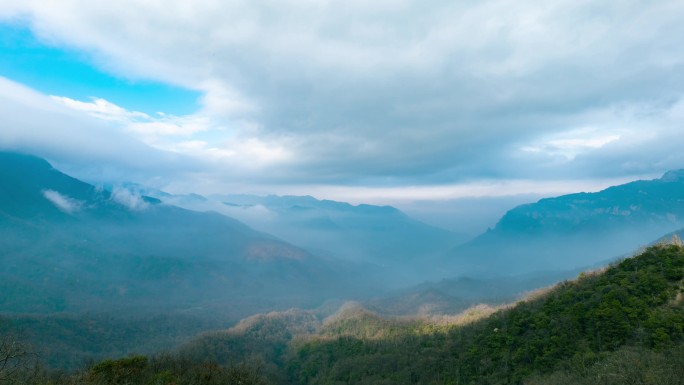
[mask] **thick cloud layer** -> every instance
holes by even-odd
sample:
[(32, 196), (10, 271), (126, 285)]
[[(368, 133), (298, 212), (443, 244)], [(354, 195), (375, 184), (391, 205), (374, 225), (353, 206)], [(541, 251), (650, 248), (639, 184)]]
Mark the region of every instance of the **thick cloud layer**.
[(101, 120), (88, 117), (64, 107), (50, 98), (35, 91), (0, 76), (0, 115), (2, 119), (0, 126), (0, 150), (20, 151), (45, 157), (66, 171), (75, 173), (81, 177), (95, 182), (137, 180), (153, 182), (155, 178), (168, 177), (172, 174), (190, 173), (202, 166), (182, 155), (156, 150), (121, 132), (117, 126), (108, 124)]
[(122, 0), (113, 3), (79, 0), (52, 2), (26, 0), (21, 6), (12, 1), (0, 1), (0, 18), (27, 23), (47, 43), (87, 51), (98, 67), (123, 77), (156, 80), (203, 91), (202, 110), (187, 117), (143, 117), (130, 111), (96, 110), (107, 107), (106, 101), (62, 101), (65, 105), (106, 118), (106, 111), (116, 111), (129, 133), (155, 147), (192, 155), (212, 164), (202, 176), (210, 184), (230, 180), (248, 183), (372, 186), (437, 185), (484, 179), (580, 179), (652, 174), (684, 166), (682, 123), (684, 100), (684, 4), (680, 1), (514, 1), (496, 0), (473, 2), (395, 0), (371, 1), (153, 1)]

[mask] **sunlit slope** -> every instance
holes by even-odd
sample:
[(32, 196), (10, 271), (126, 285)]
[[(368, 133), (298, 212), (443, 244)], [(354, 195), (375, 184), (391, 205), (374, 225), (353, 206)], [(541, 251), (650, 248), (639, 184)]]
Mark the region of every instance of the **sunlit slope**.
[[(684, 248), (677, 246), (658, 246), (647, 250), (639, 256), (627, 259), (601, 273), (585, 274), (575, 281), (562, 283), (550, 291), (465, 326), (426, 323), (389, 322), (364, 312), (336, 321), (337, 326), (326, 328), (337, 332), (303, 340), (294, 346), (287, 365), (293, 382), (303, 384), (351, 383), (358, 384), (521, 384), (534, 376), (565, 371), (572, 373), (600, 364), (605, 356), (616, 360), (611, 352), (628, 348), (646, 354), (653, 349), (669, 349), (681, 345), (684, 338), (684, 306), (682, 300), (682, 279), (684, 275)], [(620, 373), (603, 373), (607, 378)], [(614, 370), (619, 370), (620, 365), (613, 365)]]

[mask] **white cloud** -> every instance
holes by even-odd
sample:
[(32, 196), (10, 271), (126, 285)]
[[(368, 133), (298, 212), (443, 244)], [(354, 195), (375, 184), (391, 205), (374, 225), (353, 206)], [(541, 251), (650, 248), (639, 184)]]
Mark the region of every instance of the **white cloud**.
[(122, 132), (120, 126), (109, 121), (86, 116), (81, 112), (68, 108), (56, 100), (10, 80), (0, 77), (0, 115), (3, 121), (0, 131), (0, 149), (26, 152), (47, 158), (56, 166), (65, 171), (75, 173), (78, 177), (93, 181), (108, 182), (124, 180), (145, 180), (154, 177), (185, 172), (196, 167), (196, 161), (176, 153), (161, 151), (148, 146)]
[(195, 140), (177, 143), (172, 150), (188, 154), (207, 159), (212, 162), (239, 167), (242, 172), (258, 169), (275, 164), (284, 164), (293, 161), (293, 154), (284, 146), (280, 143), (276, 142), (267, 142), (255, 137), (244, 138), (227, 140), (217, 146), (211, 145), (204, 141)]
[(51, 96), (52, 99), (72, 109), (86, 112), (95, 117), (106, 120), (123, 121), (134, 121), (140, 119), (147, 120), (151, 119), (149, 115), (139, 112), (130, 112), (119, 106), (100, 98), (93, 98), (92, 102), (85, 102), (76, 100), (61, 96)]
[(52, 203), (60, 210), (68, 214), (72, 214), (81, 210), (83, 206), (84, 202), (71, 198), (65, 195), (53, 190), (50, 189), (42, 191), (43, 195), (46, 199)]
[[(155, 117), (140, 112), (130, 111), (103, 99), (94, 98), (92, 102), (77, 101), (66, 97), (51, 96), (52, 99), (72, 109), (85, 112), (98, 119), (117, 122), (123, 129), (150, 145), (160, 149), (190, 155), (212, 162), (226, 162), (250, 170), (271, 164), (291, 161), (293, 157), (284, 140), (266, 140), (249, 134), (259, 130), (245, 121), (236, 125), (233, 131), (221, 126), (217, 119), (203, 113), (184, 116), (177, 116), (160, 113)], [(196, 139), (186, 140), (206, 131), (224, 132), (223, 138), (219, 140), (214, 139), (214, 143)]]
[(75, 112), (61, 106), (52, 99), (29, 88), (0, 76), (0, 113), (3, 117), (3, 127), (0, 131), (0, 146), (7, 148), (27, 148), (48, 150), (56, 152), (62, 149), (83, 155), (95, 152), (101, 155), (110, 154), (120, 150), (116, 147), (125, 148), (130, 151), (138, 151), (133, 140), (119, 133), (114, 129), (94, 119), (89, 119)]
[(125, 129), (152, 144), (160, 137), (169, 136), (190, 136), (195, 133), (213, 129), (211, 120), (206, 117), (193, 115), (180, 117), (159, 112), (156, 118), (141, 112), (127, 110), (115, 104), (101, 98), (93, 98), (91, 102), (80, 101), (61, 96), (51, 96), (52, 99), (72, 109), (85, 112), (96, 118), (121, 124)]
[(549, 145), (561, 149), (568, 149), (570, 150), (587, 148), (591, 149), (595, 149), (600, 148), (604, 146), (609, 143), (616, 141), (620, 139), (620, 135), (610, 135), (606, 136), (591, 138), (583, 138), (561, 139), (553, 140), (549, 142)]
[[(454, 184), (389, 187), (366, 187), (321, 185), (313, 186), (282, 186), (281, 190), (283, 194), (300, 195), (311, 195), (324, 199), (339, 200), (356, 204), (367, 203), (401, 205), (409, 202), (422, 201), (443, 201), (466, 198), (479, 197), (505, 197), (533, 193), (545, 196), (553, 196), (582, 191), (587, 192), (598, 191), (611, 186), (628, 182), (633, 178), (608, 178), (600, 180), (591, 179), (581, 180), (551, 180), (547, 181), (531, 180), (485, 180), (474, 182)], [(645, 178), (659, 177), (659, 175), (644, 175)]]
[(525, 152), (544, 154), (551, 157), (555, 157), (559, 156), (569, 161), (573, 160), (579, 155), (588, 151), (595, 151), (611, 143), (619, 141), (621, 137), (621, 133), (611, 133), (607, 130), (593, 128), (574, 129), (567, 132), (557, 134), (551, 137), (541, 138), (537, 143), (525, 145), (520, 149)]
[(130, 190), (120, 186), (116, 186), (112, 189), (111, 200), (123, 206), (132, 211), (140, 211), (149, 208), (149, 203), (147, 203), (139, 193)]
[(224, 84), (220, 81), (212, 80), (207, 80), (201, 84), (200, 88), (205, 92), (201, 100), (203, 107), (202, 113), (211, 116), (232, 116), (236, 114), (247, 113), (253, 113), (257, 111), (257, 107), (254, 102), (248, 100), (236, 90), (229, 85)]

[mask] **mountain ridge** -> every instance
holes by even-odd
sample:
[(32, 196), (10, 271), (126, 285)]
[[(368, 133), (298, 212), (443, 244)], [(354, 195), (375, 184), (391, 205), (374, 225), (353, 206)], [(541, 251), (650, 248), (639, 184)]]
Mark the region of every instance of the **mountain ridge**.
[[(320, 200), (311, 196), (281, 195), (217, 194), (206, 196), (195, 194), (176, 195), (138, 185), (132, 188), (153, 196), (167, 203), (198, 211), (216, 211), (239, 219), (251, 227), (270, 234), (321, 256), (373, 265), (382, 272), (383, 278), (390, 286), (405, 281), (417, 282), (433, 273), (433, 261), (441, 252), (464, 242), (468, 237), (414, 219), (396, 207), (386, 205), (354, 204), (326, 199)], [(399, 279), (388, 279), (391, 275), (401, 276)]]
[(0, 290), (7, 294), (1, 299), (5, 311), (32, 312), (121, 310), (149, 312), (204, 306), (209, 313), (228, 303), (239, 304), (222, 310), (235, 319), (272, 307), (313, 304), (334, 292), (359, 293), (366, 286), (343, 283), (337, 275), (357, 268), (342, 262), (321, 258), (268, 234), (254, 230), (237, 220), (218, 213), (202, 213), (164, 204), (157, 200), (124, 191), (107, 191), (78, 180), (56, 170), (45, 160), (25, 154), (0, 152), (0, 233), (0, 250)]
[(610, 187), (595, 193), (577, 193), (542, 199), (536, 202), (515, 207), (502, 216), (495, 226), (469, 242), (454, 249), (444, 256), (449, 271), (465, 273), (482, 273), (486, 271), (501, 274), (510, 268), (509, 272), (516, 274), (544, 270), (566, 270), (587, 267), (602, 261), (608, 256), (618, 257), (648, 244), (655, 238), (684, 227), (684, 170), (670, 170), (660, 178), (649, 180), (640, 180)]

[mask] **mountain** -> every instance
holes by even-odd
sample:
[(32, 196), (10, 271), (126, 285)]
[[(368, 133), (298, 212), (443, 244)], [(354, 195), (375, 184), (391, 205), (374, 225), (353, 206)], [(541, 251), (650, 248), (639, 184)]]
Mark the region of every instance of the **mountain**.
[(276, 235), (291, 242), (313, 250), (386, 265), (396, 265), (404, 263), (410, 263), (466, 241), (463, 236), (429, 225), (413, 219), (394, 207), (362, 204), (358, 205), (328, 200), (319, 200), (309, 196), (242, 196), (223, 196), (223, 203), (233, 207), (246, 208), (263, 207), (268, 213), (264, 221), (251, 221), (252, 225)]
[(468, 308), (480, 304), (497, 305), (511, 302), (528, 293), (564, 280), (569, 278), (576, 277), (580, 270), (563, 271), (536, 273), (488, 278), (480, 277), (476, 278), (468, 277), (449, 278), (433, 282), (427, 281), (415, 286), (400, 289), (385, 294), (381, 297), (362, 301), (363, 305), (368, 309), (384, 316), (441, 316), (458, 313)]
[[(335, 334), (304, 338), (291, 351), (287, 365), (297, 384), (342, 383), (369, 384), (453, 383), (468, 384), (598, 383), (605, 384), (625, 384), (636, 378), (640, 384), (681, 384), (682, 362), (684, 355), (684, 309), (682, 279), (684, 275), (684, 250), (681, 246), (666, 245), (649, 248), (638, 256), (626, 259), (599, 273), (581, 274), (576, 280), (563, 282), (554, 287), (483, 318), (464, 323), (458, 319), (446, 324), (384, 320), (368, 313), (337, 321)], [(651, 357), (653, 362), (637, 362), (639, 357)], [(563, 377), (583, 379), (576, 382), (558, 380)], [(626, 373), (637, 376), (625, 378)]]
[(203, 197), (196, 194), (182, 195), (172, 195), (140, 188), (163, 201), (196, 210), (215, 210), (240, 219), (252, 227), (271, 234), (321, 255), (357, 262), (374, 264), (384, 270), (384, 277), (402, 277), (394, 281), (419, 280), (420, 272), (431, 265), (429, 261), (436, 256), (466, 241), (467, 237), (415, 220), (394, 207), (362, 204), (358, 205), (328, 200), (319, 200), (309, 196), (294, 196), (218, 195)]
[(395, 287), (420, 282), (425, 278), (431, 278), (435, 274), (433, 260), (443, 253), (467, 241), (470, 237), (429, 225), (414, 219), (395, 207), (363, 204), (356, 205), (330, 200), (320, 200), (310, 196), (293, 196), (233, 194), (204, 196), (197, 194), (171, 194), (164, 191), (128, 182), (122, 186), (140, 194), (156, 198), (165, 203), (197, 211), (215, 211), (238, 219), (253, 228), (270, 234), (319, 255), (361, 264), (372, 264), (379, 274), (374, 278)]
[(192, 211), (161, 203), (159, 199), (138, 195), (126, 189), (101, 189), (61, 173), (43, 159), (17, 153), (1, 152), (0, 160), (0, 289), (3, 293), (0, 305), (4, 311), (29, 312), (127, 310), (149, 312), (163, 308), (178, 309), (194, 308), (199, 311), (228, 313), (230, 319), (238, 319), (255, 312), (296, 305), (309, 305), (330, 296), (362, 289), (354, 287), (356, 280), (343, 278), (353, 267), (328, 259), (323, 259), (270, 235), (256, 231), (236, 220), (217, 213)]
[[(295, 310), (252, 316), (229, 329), (204, 334), (173, 351), (148, 357), (136, 356), (104, 361), (66, 377), (75, 383), (84, 378), (94, 383), (114, 384), (119, 383), (144, 384), (164, 382), (209, 384), (234, 382), (217, 380), (221, 369), (254, 368), (262, 379), (259, 383), (282, 384), (548, 384), (595, 384), (618, 385), (627, 383), (669, 385), (682, 384), (684, 349), (684, 247), (677, 245), (657, 245), (632, 258), (627, 258), (598, 272), (589, 272), (499, 308), (475, 307), (457, 315), (439, 318), (389, 318), (380, 316), (356, 304), (347, 304), (330, 316), (311, 311)], [(204, 375), (191, 381), (186, 373), (204, 367)], [(48, 372), (39, 383), (54, 383), (51, 378)]]
[(599, 192), (570, 194), (554, 198), (543, 199), (535, 203), (519, 206), (507, 212), (493, 228), (466, 244), (452, 250), (448, 255), (450, 271), (464, 273), (486, 272), (490, 274), (505, 274), (549, 270), (565, 270), (594, 265), (611, 256), (616, 257), (646, 245), (654, 239), (684, 226), (684, 170), (666, 172), (660, 179), (642, 180), (608, 188)]

